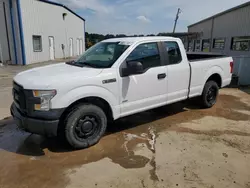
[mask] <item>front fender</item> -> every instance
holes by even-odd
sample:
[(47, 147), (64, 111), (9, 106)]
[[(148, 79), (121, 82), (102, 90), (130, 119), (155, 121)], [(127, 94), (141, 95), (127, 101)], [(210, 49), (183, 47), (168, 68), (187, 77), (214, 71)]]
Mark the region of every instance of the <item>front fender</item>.
[(108, 90), (102, 87), (94, 86), (85, 86), (77, 88), (71, 90), (65, 94), (66, 93), (59, 94), (54, 97), (51, 101), (51, 107), (54, 109), (62, 108), (66, 108), (72, 104), (73, 103), (81, 99), (89, 97), (98, 97), (108, 102), (112, 110), (114, 118), (118, 117), (120, 112), (120, 109), (118, 108), (119, 104), (118, 101), (119, 101), (118, 97), (120, 96), (116, 96)]

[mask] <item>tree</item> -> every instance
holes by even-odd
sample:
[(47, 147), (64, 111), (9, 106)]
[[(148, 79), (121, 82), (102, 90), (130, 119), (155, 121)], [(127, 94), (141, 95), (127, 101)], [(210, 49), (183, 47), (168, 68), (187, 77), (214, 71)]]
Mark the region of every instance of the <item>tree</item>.
[(112, 34), (107, 34), (107, 36), (106, 34), (104, 38), (107, 39), (114, 38), (116, 37)]
[(119, 38), (128, 37), (124, 34), (117, 34), (116, 37)]
[(169, 34), (167, 33), (158, 33), (157, 36), (169, 36)]

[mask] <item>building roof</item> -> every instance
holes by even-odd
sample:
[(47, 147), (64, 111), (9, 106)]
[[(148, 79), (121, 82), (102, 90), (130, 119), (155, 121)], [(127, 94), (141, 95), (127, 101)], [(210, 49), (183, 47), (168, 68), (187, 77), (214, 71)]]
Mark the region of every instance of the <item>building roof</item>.
[(85, 21), (85, 19), (72, 10), (66, 6), (62, 4), (50, 1), (46, 0), (40, 0), (38, 1), (42, 2), (54, 5), (62, 7), (66, 9), (70, 12), (84, 21)]
[(222, 15), (236, 10), (250, 5), (250, 1), (248, 2), (247, 2), (238, 6), (232, 8), (225, 11), (219, 13), (207, 18), (195, 23), (188, 26), (188, 27), (192, 27), (193, 26), (209, 20)]
[(172, 37), (165, 37), (157, 36), (153, 36), (151, 37), (131, 37), (117, 38), (113, 38), (102, 41), (103, 42), (119, 42), (132, 43), (145, 41), (156, 40), (156, 41), (159, 40), (164, 40), (175, 39)]
[(164, 36), (179, 37), (183, 37), (188, 36), (199, 35), (199, 32), (177, 32), (173, 33), (159, 33), (163, 35), (158, 35), (160, 36)]

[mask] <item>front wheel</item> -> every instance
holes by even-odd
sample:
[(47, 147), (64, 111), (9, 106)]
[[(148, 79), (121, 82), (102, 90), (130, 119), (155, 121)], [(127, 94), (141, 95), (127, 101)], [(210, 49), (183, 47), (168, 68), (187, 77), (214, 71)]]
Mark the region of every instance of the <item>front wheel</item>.
[(105, 114), (101, 108), (95, 105), (89, 104), (81, 104), (73, 109), (69, 114), (66, 119), (65, 124), (65, 135), (68, 142), (71, 146), (77, 149), (80, 149), (89, 147), (97, 143), (101, 138), (105, 132), (107, 127), (107, 118)]
[(201, 101), (202, 105), (206, 108), (209, 108), (213, 106), (216, 103), (218, 94), (219, 92), (219, 88), (217, 83), (213, 81), (209, 81), (205, 84), (204, 89), (201, 97)]

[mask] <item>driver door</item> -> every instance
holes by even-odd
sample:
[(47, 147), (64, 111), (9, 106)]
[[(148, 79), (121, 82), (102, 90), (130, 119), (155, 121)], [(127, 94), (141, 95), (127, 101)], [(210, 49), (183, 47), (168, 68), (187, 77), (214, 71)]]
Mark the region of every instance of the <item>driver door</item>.
[(157, 42), (152, 42), (150, 43), (144, 43), (139, 45), (133, 50), (120, 67), (119, 69), (126, 68), (127, 62), (132, 61), (137, 61), (142, 63), (144, 71), (140, 74), (135, 75), (131, 75), (124, 77), (120, 77), (120, 87), (121, 95), (120, 99), (121, 109), (121, 117), (125, 116), (149, 109), (166, 104), (167, 100), (167, 68), (165, 65), (159, 50), (160, 46)]

